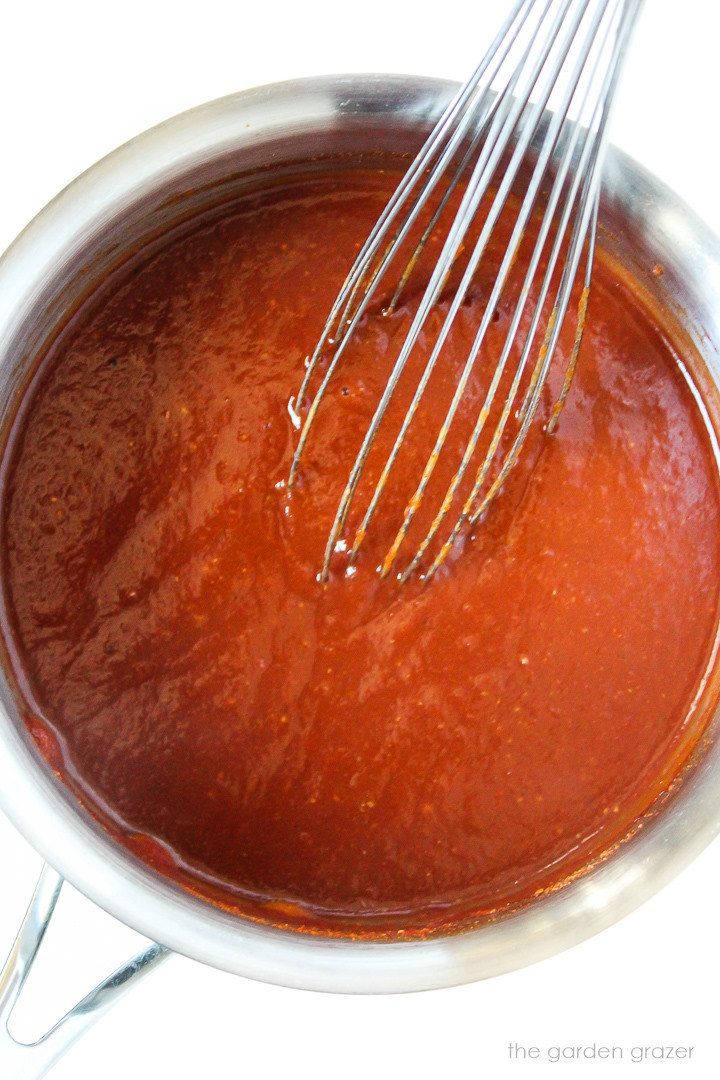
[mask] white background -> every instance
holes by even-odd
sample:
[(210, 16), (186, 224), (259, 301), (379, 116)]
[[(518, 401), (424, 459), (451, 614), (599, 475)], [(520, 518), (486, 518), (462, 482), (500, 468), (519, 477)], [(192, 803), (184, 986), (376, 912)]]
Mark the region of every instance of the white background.
[[(284, 1077), (319, 1080), (435, 1080), (622, 1076), (711, 1078), (720, 1068), (715, 972), (720, 958), (717, 898), (720, 881), (720, 843), (716, 842), (682, 877), (629, 918), (591, 941), (540, 965), (493, 981), (447, 991), (385, 998), (333, 997), (258, 985), (174, 957), (79, 1042), (51, 1074), (58, 1080), (155, 1076)], [(476, 63), (506, 6), (504, 2), (369, 0), (347, 6), (322, 0), (247, 4), (247, 0), (132, 0), (106, 4), (84, 0), (13, 2), (3, 6), (0, 44), (0, 251), (58, 189), (107, 151), (154, 123), (197, 103), (253, 85), (299, 76), (354, 71), (410, 72), (464, 79)], [(711, 0), (648, 0), (618, 104), (612, 138), (682, 194), (719, 234), (717, 111), (720, 86), (720, 7)], [(41, 969), (17, 1025), (29, 1037), (138, 946), (138, 938), (66, 888), (40, 961)], [(691, 1062), (509, 1062), (508, 1042), (539, 1046), (598, 1043), (624, 1045), (694, 1045)], [(41, 861), (0, 815), (0, 954), (5, 955), (33, 887)]]

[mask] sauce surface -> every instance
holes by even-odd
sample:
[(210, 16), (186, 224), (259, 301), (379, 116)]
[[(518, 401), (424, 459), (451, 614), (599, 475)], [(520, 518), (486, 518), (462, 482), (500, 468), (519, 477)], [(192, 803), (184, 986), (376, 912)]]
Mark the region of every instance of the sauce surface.
[[(288, 408), (341, 281), (399, 177), (391, 169), (326, 171), (239, 201), (120, 271), (80, 310), (44, 359), (10, 443), (2, 538), (7, 627), (22, 667), (28, 727), (51, 764), (107, 829), (141, 858), (202, 896), (253, 918), (325, 933), (418, 934), (473, 924), (562, 882), (621, 840), (675, 778), (701, 732), (705, 713), (694, 708), (715, 643), (720, 573), (717, 467), (704, 419), (669, 344), (628, 288), (599, 259), (578, 372), (555, 434), (535, 433), (495, 504), (431, 582), (380, 580), (377, 569), (426, 457), (426, 431), (437, 431), (451, 386), (473, 340), (484, 283), (461, 313), (444, 372), (415, 428), (417, 435), (351, 577), (339, 561), (326, 588), (315, 579), (339, 495), (409, 315), (405, 306), (387, 318), (370, 313), (320, 409), (296, 491), (285, 486), (297, 437)], [(490, 335), (486, 364), (502, 341), (512, 312), (502, 312)], [(467, 416), (476, 415), (481, 396), (470, 389)]]

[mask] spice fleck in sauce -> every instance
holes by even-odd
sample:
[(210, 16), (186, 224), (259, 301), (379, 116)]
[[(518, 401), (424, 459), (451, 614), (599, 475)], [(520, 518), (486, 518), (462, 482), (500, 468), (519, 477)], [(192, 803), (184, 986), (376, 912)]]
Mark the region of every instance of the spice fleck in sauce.
[[(60, 333), (35, 378), (9, 444), (2, 547), (7, 625), (27, 690), (26, 721), (42, 752), (103, 826), (141, 858), (203, 897), (254, 918), (324, 933), (419, 934), (475, 923), (561, 882), (617, 844), (674, 780), (702, 730), (705, 711), (693, 708), (711, 658), (717, 625), (720, 546), (717, 467), (704, 419), (668, 342), (630, 290), (598, 259), (578, 373), (554, 435), (535, 432), (497, 502), (430, 583), (381, 581), (377, 571), (425, 460), (412, 450), (369, 534), (353, 576), (337, 563), (326, 588), (316, 581), (331, 517), (409, 314), (368, 317), (320, 412), (296, 490), (285, 486), (297, 437), (288, 407), (339, 286), (398, 178), (390, 162), (385, 171), (327, 169), (239, 201), (117, 272)], [(458, 320), (446, 382), (451, 387), (475, 334), (482, 281)], [(417, 444), (443, 420), (441, 386), (417, 423)], [(513, 314), (503, 310), (489, 338), (488, 364)]]

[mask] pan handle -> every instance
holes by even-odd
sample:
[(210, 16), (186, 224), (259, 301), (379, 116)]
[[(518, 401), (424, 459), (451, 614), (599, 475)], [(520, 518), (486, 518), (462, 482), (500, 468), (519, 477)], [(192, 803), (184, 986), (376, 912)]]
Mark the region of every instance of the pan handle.
[(11, 1077), (15, 1080), (41, 1080), (74, 1041), (147, 974), (158, 966), (170, 953), (164, 946), (153, 944), (133, 957), (115, 971), (79, 1002), (41, 1038), (31, 1043), (19, 1043), (9, 1032), (8, 1023), (46, 932), (63, 884), (63, 878), (45, 864), (41, 873), (28, 909), (0, 977), (0, 1076)]

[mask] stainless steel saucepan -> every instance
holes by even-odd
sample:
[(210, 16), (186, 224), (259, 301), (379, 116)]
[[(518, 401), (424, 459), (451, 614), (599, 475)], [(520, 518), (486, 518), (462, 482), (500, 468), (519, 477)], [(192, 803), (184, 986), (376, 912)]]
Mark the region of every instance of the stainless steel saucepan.
[[(493, 976), (547, 957), (607, 927), (659, 890), (707, 845), (720, 826), (720, 747), (717, 714), (676, 790), (613, 855), (554, 893), (479, 929), (426, 941), (366, 942), (322, 938), (257, 925), (233, 916), (173, 885), (112, 840), (56, 779), (28, 738), (7, 680), (0, 677), (0, 806), (47, 863), (12, 954), (0, 979), (0, 1075), (21, 1079), (42, 1076), (78, 1034), (122, 993), (173, 951), (237, 974), (286, 986), (338, 992), (385, 993), (442, 987)], [(172, 119), (109, 155), (62, 192), (24, 231), (0, 261), (0, 425), (7, 420), (33, 358), (86, 293), (133, 250), (188, 215), (257, 182), (258, 170), (274, 173), (301, 167), (311, 158), (344, 150), (416, 150), (455, 90), (449, 83), (410, 77), (352, 76), (276, 84), (222, 99)], [(720, 243), (686, 205), (627, 157), (610, 150), (601, 213), (603, 245), (628, 268), (652, 302), (676, 320), (704, 357), (709, 395), (720, 389)], [(50, 918), (63, 878), (118, 919), (159, 943), (141, 954), (90, 995), (43, 1039), (29, 1047), (16, 1043), (5, 1027)]]

